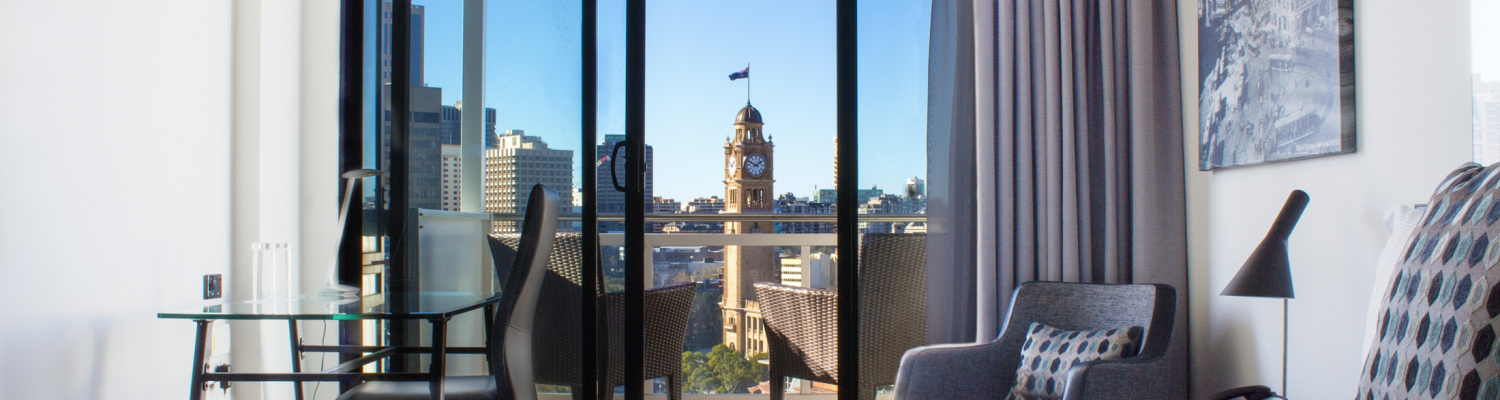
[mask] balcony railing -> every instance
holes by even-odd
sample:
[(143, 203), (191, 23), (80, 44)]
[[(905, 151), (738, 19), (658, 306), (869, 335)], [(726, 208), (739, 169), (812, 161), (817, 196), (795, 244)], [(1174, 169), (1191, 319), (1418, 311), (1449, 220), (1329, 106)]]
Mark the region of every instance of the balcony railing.
[[(735, 234), (713, 233), (645, 233), (645, 244), (649, 251), (644, 251), (645, 279), (649, 286), (654, 281), (654, 252), (648, 249), (665, 246), (769, 246), (800, 247), (801, 265), (808, 265), (812, 246), (837, 246), (837, 233), (757, 233)], [(704, 213), (646, 213), (645, 222), (724, 222), (837, 223), (837, 214), (726, 214)], [(926, 214), (862, 214), (857, 217), (859, 223), (926, 223)], [(728, 397), (738, 399), (769, 399), (769, 394), (705, 394), (683, 393), (683, 400), (714, 400)], [(624, 246), (624, 232), (611, 232), (599, 234), (601, 246)], [(367, 255), (365, 272), (368, 276), (384, 271), (378, 252)], [(837, 394), (807, 394), (787, 393), (786, 398), (790, 400), (835, 400)], [(490, 213), (493, 221), (524, 221), (524, 213)], [(572, 399), (568, 393), (539, 393), (540, 400), (559, 400)], [(622, 214), (599, 214), (599, 222), (622, 222), (626, 217)], [(659, 393), (650, 393), (653, 385), (647, 385), (646, 400), (665, 400), (669, 396)], [(581, 221), (582, 213), (565, 213), (558, 216), (561, 221)], [(801, 393), (808, 393), (812, 387), (804, 380), (800, 387)], [(877, 399), (884, 400), (891, 396), (887, 391), (877, 395)], [(366, 326), (367, 336), (380, 327)], [(624, 398), (617, 393), (615, 398)], [(375, 340), (372, 336), (365, 341)]]

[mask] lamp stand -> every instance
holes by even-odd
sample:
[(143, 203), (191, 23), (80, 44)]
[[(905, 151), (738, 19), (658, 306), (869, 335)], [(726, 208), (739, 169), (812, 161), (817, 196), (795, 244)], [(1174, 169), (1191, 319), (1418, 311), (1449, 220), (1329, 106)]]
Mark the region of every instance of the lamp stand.
[(1289, 299), (1283, 298), (1283, 351), (1282, 374), (1282, 389), (1281, 394), (1284, 399), (1286, 395), (1287, 376), (1288, 334), (1288, 303)]
[(358, 178), (346, 178), (346, 190), (343, 203), (340, 209), (339, 219), (337, 225), (340, 229), (339, 235), (330, 269), (327, 286), (319, 289), (319, 293), (326, 296), (337, 296), (357, 299), (360, 288), (348, 285), (339, 284), (336, 278), (336, 273), (339, 269), (338, 256), (338, 249), (342, 248), (343, 233), (355, 183)]

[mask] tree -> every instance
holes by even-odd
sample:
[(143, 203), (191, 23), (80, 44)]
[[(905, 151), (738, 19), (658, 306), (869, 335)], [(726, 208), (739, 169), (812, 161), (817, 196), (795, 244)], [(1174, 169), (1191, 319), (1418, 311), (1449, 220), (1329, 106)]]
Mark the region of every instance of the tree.
[(687, 329), (687, 335), (682, 351), (692, 351), (711, 347), (715, 344), (722, 341), (722, 317), (721, 310), (718, 304), (721, 295), (710, 291), (703, 291), (697, 293), (691, 306), (690, 316)]
[(684, 379), (683, 388), (684, 392), (689, 393), (705, 393), (712, 394), (718, 385), (716, 378), (714, 377), (710, 368), (706, 366), (707, 358), (705, 354), (691, 351), (683, 352), (682, 358), (683, 378)]
[(767, 369), (756, 361), (765, 358), (764, 353), (757, 354), (753, 359), (747, 359), (742, 352), (731, 350), (722, 344), (713, 347), (708, 354), (693, 352), (683, 352), (684, 390), (690, 393), (747, 393), (750, 387), (765, 379)]

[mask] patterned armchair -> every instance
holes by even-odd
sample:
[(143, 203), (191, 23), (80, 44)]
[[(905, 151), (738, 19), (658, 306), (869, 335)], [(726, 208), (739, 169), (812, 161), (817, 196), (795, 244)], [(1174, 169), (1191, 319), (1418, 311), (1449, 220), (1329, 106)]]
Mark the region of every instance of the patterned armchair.
[[(582, 252), (582, 240), (580, 232), (558, 233), (541, 290), (534, 337), (533, 354), (545, 355), (534, 359), (536, 383), (571, 387), (576, 394), (579, 388), (581, 334), (579, 328)], [(667, 377), (671, 400), (680, 400), (682, 383), (681, 356), (695, 287), (692, 282), (649, 289), (644, 293), (645, 320), (645, 378)], [(608, 334), (596, 339), (602, 360), (607, 366), (601, 379), (604, 384), (599, 393), (600, 400), (612, 398), (614, 387), (623, 385), (624, 301), (623, 293), (602, 293), (602, 286), (597, 286), (594, 291), (599, 294), (598, 312), (600, 317), (598, 329)], [(499, 242), (514, 248), (519, 242), (519, 236), (514, 234), (492, 234)], [(595, 281), (602, 285), (602, 277)]]
[[(926, 343), (925, 234), (872, 234), (864, 234), (861, 245), (859, 277), (861, 296), (859, 342), (861, 387), (847, 390), (857, 390), (861, 400), (873, 400), (877, 387), (894, 383), (902, 355), (906, 350)], [(791, 377), (832, 384), (839, 384), (837, 368), (837, 295), (835, 291), (787, 286), (768, 282), (754, 283), (766, 327), (769, 352), (769, 374), (772, 400), (784, 398), (783, 383), (787, 377)]]

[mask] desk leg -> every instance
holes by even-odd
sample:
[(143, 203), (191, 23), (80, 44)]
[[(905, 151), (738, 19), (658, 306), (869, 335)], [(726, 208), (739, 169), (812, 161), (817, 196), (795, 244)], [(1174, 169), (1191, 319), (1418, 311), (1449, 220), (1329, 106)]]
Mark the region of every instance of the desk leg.
[(446, 372), (445, 370), (446, 356), (446, 329), (447, 319), (435, 319), (431, 321), (432, 325), (432, 350), (430, 372), (432, 376), (432, 380), (430, 384), (431, 394), (431, 399), (436, 400), (443, 400), (445, 395), (444, 384)]
[(196, 325), (196, 340), (193, 361), (193, 371), (191, 377), (192, 390), (189, 399), (192, 400), (201, 400), (204, 391), (205, 379), (205, 374), (207, 366), (204, 361), (205, 359), (206, 347), (209, 325), (212, 321), (204, 320), (195, 320)]
[(484, 326), (485, 336), (484, 340), (486, 351), (484, 355), (487, 365), (488, 371), (497, 371), (495, 363), (497, 360), (492, 359), (494, 354), (493, 331), (495, 317), (494, 313), (496, 306), (492, 303), (484, 307)]
[[(301, 345), (298, 331), (297, 322), (294, 318), (293, 320), (288, 320), (289, 329), (292, 369), (292, 373), (301, 373), (301, 353), (300, 349)], [(293, 381), (295, 400), (304, 400), (302, 382)]]

